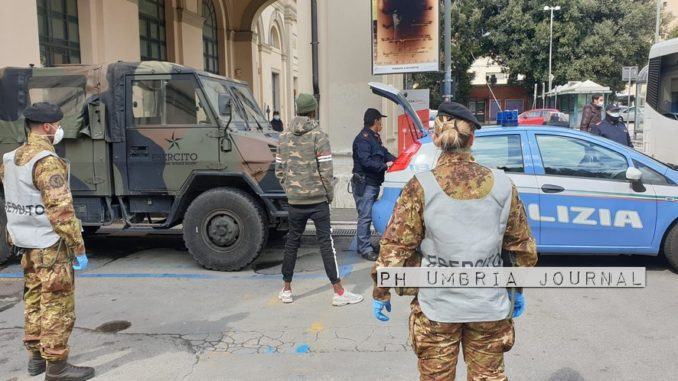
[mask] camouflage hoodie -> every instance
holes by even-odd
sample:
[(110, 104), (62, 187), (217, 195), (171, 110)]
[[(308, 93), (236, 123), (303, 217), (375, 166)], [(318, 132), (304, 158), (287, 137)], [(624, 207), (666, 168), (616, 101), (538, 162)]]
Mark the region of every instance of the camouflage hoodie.
[(288, 131), (283, 132), (280, 137), (280, 141), (276, 157), (276, 176), (285, 190), (290, 205), (307, 205), (333, 201), (333, 170), (331, 149), (328, 136), (320, 130), (318, 122), (307, 117), (296, 117), (291, 123)]

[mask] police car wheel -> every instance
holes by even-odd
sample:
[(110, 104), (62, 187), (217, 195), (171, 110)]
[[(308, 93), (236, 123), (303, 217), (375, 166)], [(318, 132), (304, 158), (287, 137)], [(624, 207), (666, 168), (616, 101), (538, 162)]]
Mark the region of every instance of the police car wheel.
[(200, 195), (193, 201), (184, 215), (183, 228), (183, 233), (185, 244), (194, 259), (205, 268), (220, 271), (237, 271), (248, 265), (257, 258), (266, 242), (268, 237), (265, 213), (251, 196), (241, 190), (226, 188), (221, 188), (208, 191)]
[(675, 224), (671, 229), (667, 235), (664, 244), (663, 250), (666, 258), (672, 268), (676, 271), (678, 271), (678, 224)]
[(0, 207), (0, 264), (5, 263), (9, 258), (11, 254), (9, 247), (7, 243), (6, 229), (6, 225), (7, 221), (5, 212), (4, 207)]

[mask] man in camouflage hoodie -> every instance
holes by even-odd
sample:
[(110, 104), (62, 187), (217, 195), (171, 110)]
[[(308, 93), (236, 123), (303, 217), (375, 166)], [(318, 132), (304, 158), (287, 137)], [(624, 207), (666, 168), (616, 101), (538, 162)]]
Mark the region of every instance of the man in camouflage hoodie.
[(319, 125), (315, 118), (318, 101), (310, 94), (300, 94), (296, 101), (298, 115), (291, 123), (289, 129), (281, 134), (276, 160), (276, 176), (285, 190), (289, 205), (289, 230), (285, 246), (282, 270), (284, 285), (278, 296), (283, 303), (293, 302), (291, 283), (301, 238), (309, 218), (313, 221), (316, 228), (316, 236), (321, 248), (321, 253), (326, 273), (334, 289), (333, 305), (339, 306), (361, 302), (363, 297), (344, 290), (341, 284), (334, 246), (331, 234), (329, 203), (333, 200), (333, 176), (332, 155), (328, 136), (319, 129)]

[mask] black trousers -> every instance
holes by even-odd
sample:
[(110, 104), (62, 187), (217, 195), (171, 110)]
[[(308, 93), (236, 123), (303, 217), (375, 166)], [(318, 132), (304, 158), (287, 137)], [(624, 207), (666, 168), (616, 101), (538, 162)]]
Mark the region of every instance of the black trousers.
[(326, 202), (318, 204), (306, 205), (290, 205), (288, 210), (289, 214), (289, 230), (285, 247), (282, 268), (283, 281), (287, 282), (291, 282), (292, 280), (298, 252), (302, 235), (305, 230), (307, 221), (310, 219), (314, 222), (316, 229), (316, 237), (320, 246), (320, 250), (324, 266), (327, 276), (332, 284), (340, 282), (338, 271), (339, 272), (333, 240), (331, 235), (330, 212), (329, 204)]

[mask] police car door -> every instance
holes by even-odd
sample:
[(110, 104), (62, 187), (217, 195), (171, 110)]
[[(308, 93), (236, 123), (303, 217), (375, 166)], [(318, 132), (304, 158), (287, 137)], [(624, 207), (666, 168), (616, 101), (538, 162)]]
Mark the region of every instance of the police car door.
[(611, 144), (607, 145), (595, 138), (560, 131), (556, 133), (530, 132), (529, 139), (535, 155), (535, 170), (540, 193), (539, 205), (532, 204), (528, 205), (528, 215), (531, 220), (539, 221), (541, 226), (541, 238), (539, 247), (541, 252), (580, 253), (608, 253), (612, 254), (637, 252), (651, 245), (656, 222), (656, 201), (653, 187), (634, 190), (633, 184), (626, 178), (626, 171), (630, 165), (628, 157)]
[[(529, 147), (525, 133), (513, 132), (507, 132), (503, 130), (494, 131), (486, 133), (489, 129), (477, 133), (473, 144), (472, 151), (475, 161), (487, 167), (501, 169), (509, 176), (519, 192), (521, 200), (526, 206), (539, 203), (539, 194)], [(529, 220), (531, 231), (539, 242), (540, 228), (538, 220)]]

